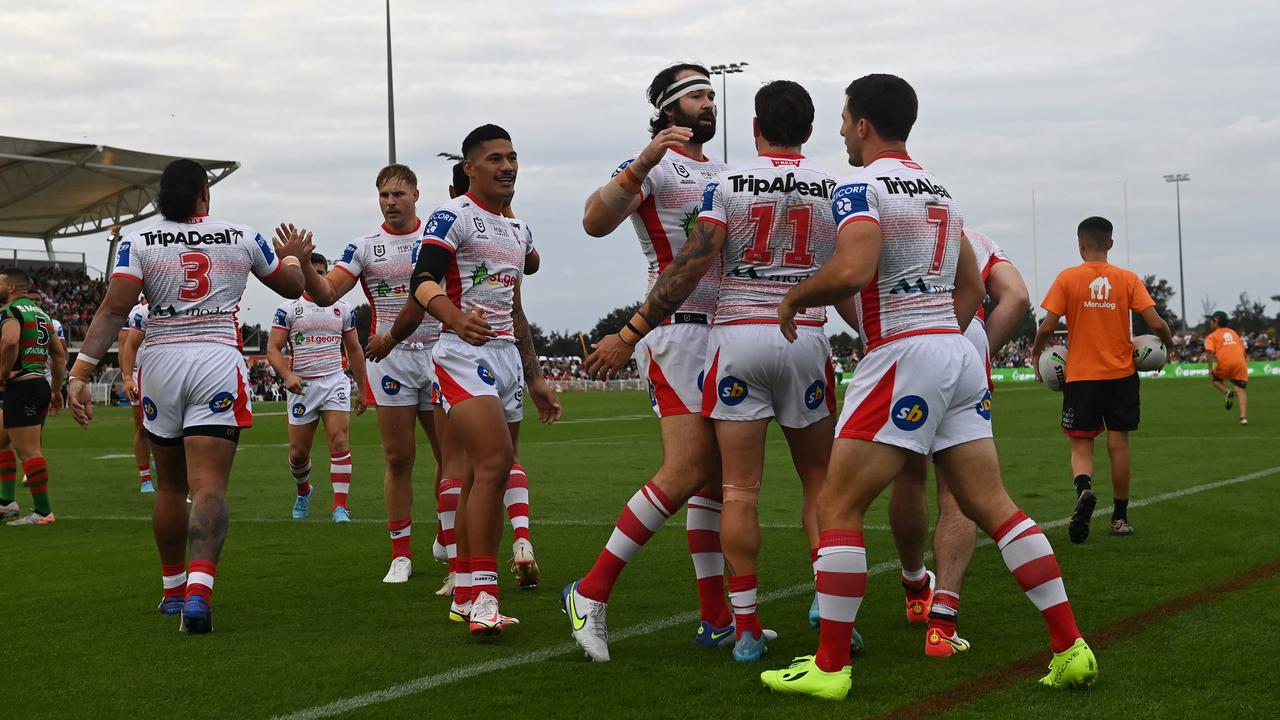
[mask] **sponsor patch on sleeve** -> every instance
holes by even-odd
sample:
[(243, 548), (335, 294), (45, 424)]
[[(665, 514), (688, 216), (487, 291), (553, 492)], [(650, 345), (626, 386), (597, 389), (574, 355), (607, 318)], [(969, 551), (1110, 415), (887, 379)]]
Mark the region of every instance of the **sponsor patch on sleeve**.
[(457, 215), (451, 211), (445, 210), (437, 210), (429, 218), (424, 229), (424, 237), (429, 236), (444, 240), (450, 230), (457, 219)]
[(277, 259), (271, 244), (264, 239), (261, 234), (255, 234), (255, 241), (261, 250), (268, 265), (273, 265)]
[(351, 263), (357, 250), (357, 245), (354, 243), (349, 243), (344, 249), (339, 262), (346, 263)]
[(276, 309), (273, 323), (275, 326), (283, 328), (288, 328), (287, 315), (283, 307)]
[(706, 187), (703, 193), (700, 211), (706, 213), (714, 210), (715, 198), (719, 185), (718, 181), (712, 181)]
[(619, 165), (616, 170), (612, 173), (611, 177), (617, 176), (619, 174), (627, 167), (634, 162), (634, 158), (626, 160)]
[(832, 210), (835, 223), (838, 227), (845, 219), (855, 215), (869, 212), (869, 204), (867, 199), (868, 185), (864, 183), (852, 183), (839, 186), (834, 193), (832, 201)]
[(126, 269), (130, 266), (131, 241), (125, 240), (119, 244), (117, 252), (116, 267)]

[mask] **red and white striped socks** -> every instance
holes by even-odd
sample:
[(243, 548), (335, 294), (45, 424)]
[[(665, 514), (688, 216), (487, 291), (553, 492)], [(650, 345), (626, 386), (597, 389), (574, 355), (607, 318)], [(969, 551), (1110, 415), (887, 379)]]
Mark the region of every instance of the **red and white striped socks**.
[(851, 639), (858, 610), (866, 591), (867, 579), (867, 562), (863, 535), (860, 531), (846, 530), (828, 530), (820, 533), (818, 555), (815, 567), (820, 619), (820, 645), (814, 661), (824, 672), (837, 672), (850, 665)]
[(474, 556), (469, 559), (471, 588), (471, 594), (469, 600), (477, 596), (482, 592), (486, 592), (495, 598), (499, 598), (497, 559), (493, 556)]
[(140, 479), (140, 486), (152, 481), (151, 469), (149, 464), (137, 465)]
[(174, 565), (162, 564), (163, 597), (167, 600), (172, 598), (185, 599), (187, 584), (187, 572), (184, 564), (180, 563)]
[(994, 538), (1006, 564), (1029, 599), (1041, 613), (1048, 627), (1052, 648), (1055, 653), (1063, 652), (1081, 637), (1066, 593), (1059, 566), (1050, 544), (1036, 523), (1019, 509), (999, 527)]
[(297, 495), (301, 497), (308, 496), (311, 492), (311, 486), (309, 482), (309, 477), (311, 469), (311, 462), (308, 458), (303, 465), (294, 465), (292, 460), (289, 461), (290, 470), (295, 482), (297, 489)]
[(698, 493), (687, 502), (686, 536), (697, 579), (701, 619), (709, 622), (718, 627), (727, 627), (733, 618), (725, 599), (724, 584), (724, 561), (720, 540), (720, 517), (722, 502)]
[(332, 487), (334, 496), (332, 509), (346, 508), (352, 473), (352, 460), (350, 452), (338, 454), (331, 454), (330, 474)]
[(453, 602), (460, 608), (467, 608), (473, 599), (472, 584), (471, 559), (458, 556), (452, 563), (454, 578), (454, 589)]
[(627, 563), (631, 561), (642, 546), (656, 533), (675, 510), (670, 501), (654, 483), (650, 482), (635, 493), (624, 508), (607, 543), (589, 572), (578, 584), (578, 592), (585, 597), (607, 603), (615, 583)]
[(752, 632), (756, 641), (763, 638), (763, 630), (756, 611), (757, 603), (757, 574), (748, 575), (731, 575), (728, 579), (728, 586), (736, 630), (736, 639), (741, 639), (745, 632)]
[(206, 604), (210, 604), (217, 564), (213, 561), (199, 560), (193, 560), (190, 564), (190, 571), (187, 577), (185, 598), (189, 600), (194, 597), (202, 597)]
[(412, 559), (411, 540), (411, 518), (388, 520), (388, 527), (392, 548), (392, 558), (405, 557)]
[(509, 474), (509, 478), (503, 500), (513, 532), (514, 539), (530, 541), (529, 520), (529, 481), (524, 469), (519, 463), (514, 463)]
[(454, 479), (442, 479), (437, 496), (437, 511), (440, 528), (440, 542), (445, 548), (450, 572), (455, 574), (455, 587), (457, 582), (457, 546), (455, 529), (457, 509), (463, 481)]

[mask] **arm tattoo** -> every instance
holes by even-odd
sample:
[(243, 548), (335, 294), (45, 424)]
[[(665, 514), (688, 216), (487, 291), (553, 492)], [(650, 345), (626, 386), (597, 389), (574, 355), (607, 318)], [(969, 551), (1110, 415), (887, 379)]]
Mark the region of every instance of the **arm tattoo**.
[(713, 242), (714, 230), (709, 223), (701, 222), (695, 224), (694, 230), (679, 253), (662, 272), (639, 313), (655, 328), (673, 314), (694, 290), (711, 265), (718, 250)]
[(533, 340), (530, 326), (524, 313), (517, 288), (512, 315), (514, 334), (517, 340), (517, 346), (521, 359), (524, 381), (530, 382), (540, 375), (541, 370)]

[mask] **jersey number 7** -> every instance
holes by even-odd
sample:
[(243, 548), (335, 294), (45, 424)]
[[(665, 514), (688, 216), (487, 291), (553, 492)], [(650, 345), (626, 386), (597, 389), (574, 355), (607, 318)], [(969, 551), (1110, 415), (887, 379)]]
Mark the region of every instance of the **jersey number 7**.
[[(774, 253), (770, 245), (776, 209), (774, 202), (751, 204), (749, 211), (754, 233), (754, 240), (752, 246), (743, 252), (743, 262), (759, 266), (771, 266), (774, 261)], [(787, 208), (785, 224), (792, 226), (792, 236), (791, 249), (784, 253), (781, 265), (786, 267), (805, 268), (811, 267), (813, 262), (813, 254), (809, 251), (812, 205), (798, 205)]]

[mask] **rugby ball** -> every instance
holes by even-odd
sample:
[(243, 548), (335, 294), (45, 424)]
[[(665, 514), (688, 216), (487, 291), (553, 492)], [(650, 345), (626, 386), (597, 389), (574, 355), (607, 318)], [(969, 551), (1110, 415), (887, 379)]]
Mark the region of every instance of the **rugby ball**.
[(1147, 334), (1138, 336), (1133, 338), (1133, 357), (1136, 368), (1140, 371), (1157, 371), (1163, 368), (1167, 360), (1167, 350), (1161, 341), (1154, 335)]
[(1038, 367), (1043, 381), (1050, 390), (1060, 393), (1065, 383), (1065, 368), (1067, 361), (1067, 348), (1063, 346), (1052, 346), (1043, 351), (1038, 361)]

